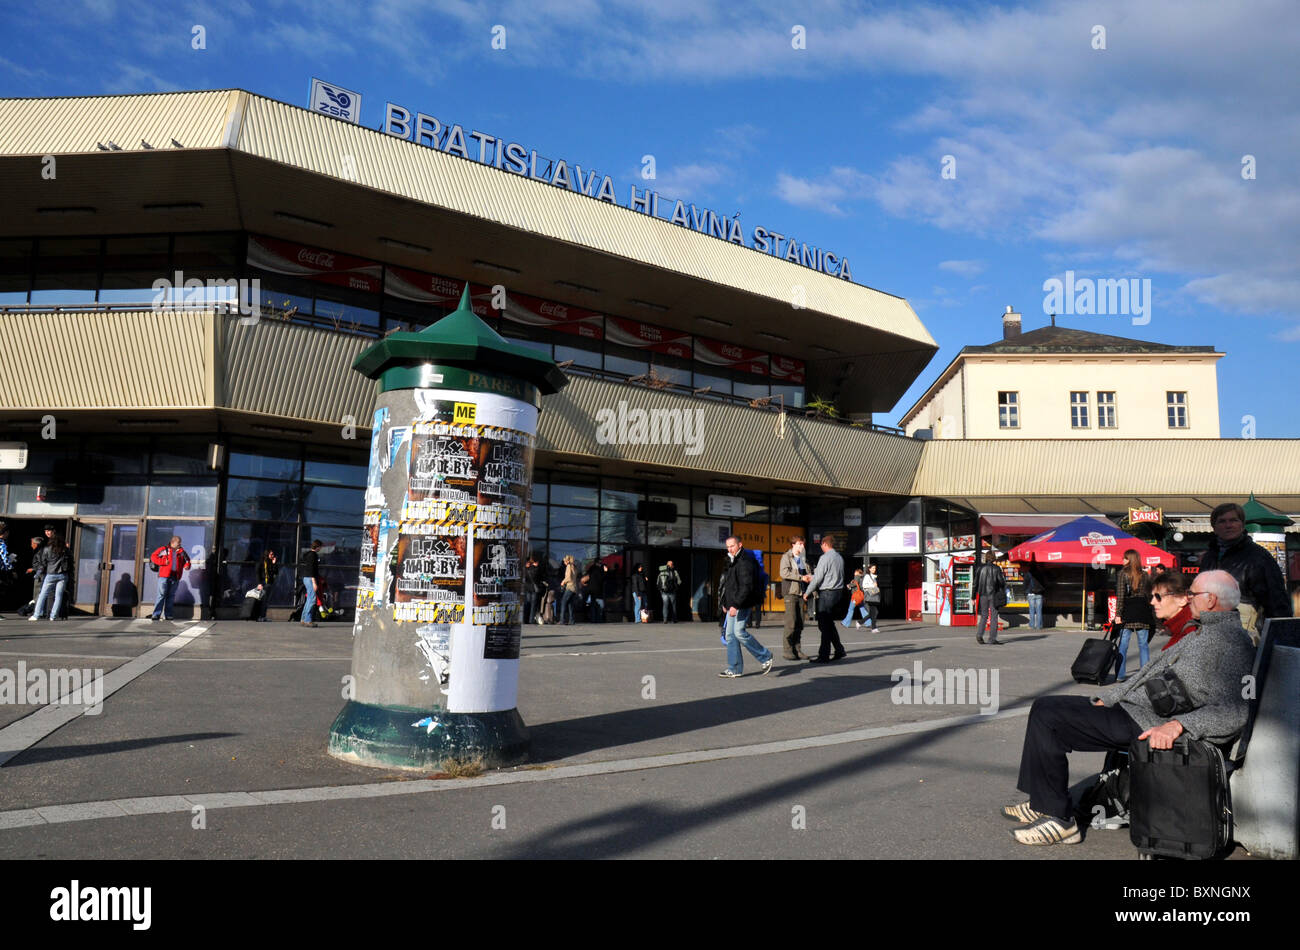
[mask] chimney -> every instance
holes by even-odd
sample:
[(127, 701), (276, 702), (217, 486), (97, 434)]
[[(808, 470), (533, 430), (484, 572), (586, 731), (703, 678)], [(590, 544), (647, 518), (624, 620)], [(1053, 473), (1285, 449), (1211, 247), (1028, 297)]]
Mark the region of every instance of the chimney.
[(1022, 319), (1020, 314), (1013, 311), (1012, 307), (1008, 305), (1005, 312), (1002, 317), (1003, 331), (1003, 340), (1009, 340), (1020, 336), (1022, 331)]

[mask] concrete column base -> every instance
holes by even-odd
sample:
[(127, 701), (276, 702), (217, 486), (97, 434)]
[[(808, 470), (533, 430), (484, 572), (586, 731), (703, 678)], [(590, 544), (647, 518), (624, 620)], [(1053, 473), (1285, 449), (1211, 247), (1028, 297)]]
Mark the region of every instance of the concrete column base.
[(328, 750), (331, 755), (357, 764), (380, 768), (438, 771), (448, 759), (464, 763), (480, 758), (485, 769), (509, 767), (526, 761), (530, 744), (527, 728), (517, 710), (475, 713), (460, 713), (399, 707), (383, 707), (349, 700), (336, 718), (330, 730)]

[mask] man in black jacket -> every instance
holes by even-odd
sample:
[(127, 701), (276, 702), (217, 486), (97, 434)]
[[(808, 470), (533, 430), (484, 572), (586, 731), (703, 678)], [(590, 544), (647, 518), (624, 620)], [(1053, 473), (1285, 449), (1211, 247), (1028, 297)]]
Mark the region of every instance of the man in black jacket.
[(1225, 570), (1237, 580), (1241, 591), (1240, 613), (1243, 627), (1256, 641), (1266, 619), (1273, 617), (1292, 617), (1292, 610), (1282, 573), (1273, 555), (1245, 534), (1245, 511), (1239, 504), (1225, 503), (1214, 508), (1211, 515), (1211, 525), (1217, 540), (1202, 557), (1199, 563), (1200, 571)]
[(720, 604), (726, 615), (725, 630), (728, 667), (718, 675), (727, 678), (740, 677), (743, 672), (742, 644), (760, 663), (762, 675), (772, 668), (773, 654), (746, 631), (746, 625), (754, 607), (761, 603), (765, 591), (760, 587), (757, 561), (745, 551), (739, 539), (732, 535), (725, 541), (730, 563), (723, 576)]

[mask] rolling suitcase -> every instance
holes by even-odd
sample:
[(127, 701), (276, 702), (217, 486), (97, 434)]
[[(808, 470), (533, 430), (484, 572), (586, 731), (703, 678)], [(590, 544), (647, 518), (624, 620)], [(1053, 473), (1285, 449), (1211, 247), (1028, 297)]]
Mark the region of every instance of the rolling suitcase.
[(239, 620), (253, 620), (259, 603), (258, 599), (250, 596), (246, 596), (241, 605), (239, 616)]
[(1153, 750), (1147, 741), (1134, 740), (1130, 748), (1130, 837), (1143, 857), (1160, 856), (1188, 859), (1204, 859), (1222, 856), (1230, 850), (1233, 832), (1230, 796), (1225, 762), (1221, 751), (1210, 743), (1182, 735), (1170, 750)]
[(1071, 668), (1071, 673), (1074, 680), (1079, 683), (1088, 682), (1100, 685), (1110, 670), (1118, 662), (1118, 652), (1114, 644), (1110, 639), (1090, 638), (1085, 640), (1082, 648)]

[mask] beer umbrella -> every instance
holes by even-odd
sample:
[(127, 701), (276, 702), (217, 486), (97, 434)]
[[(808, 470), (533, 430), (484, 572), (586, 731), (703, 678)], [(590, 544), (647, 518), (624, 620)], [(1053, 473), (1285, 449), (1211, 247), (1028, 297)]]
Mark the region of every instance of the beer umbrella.
[[(1084, 516), (1047, 531), (1016, 546), (1008, 554), (1008, 559), (1015, 562), (1050, 565), (1057, 564), (1079, 564), (1084, 566), (1085, 589), (1087, 566), (1098, 568), (1122, 564), (1125, 551), (1132, 549), (1137, 552), (1143, 568), (1161, 564), (1170, 567), (1175, 565), (1175, 558), (1169, 553), (1096, 518)], [(1081, 607), (1081, 617), (1086, 609), (1086, 589)]]

